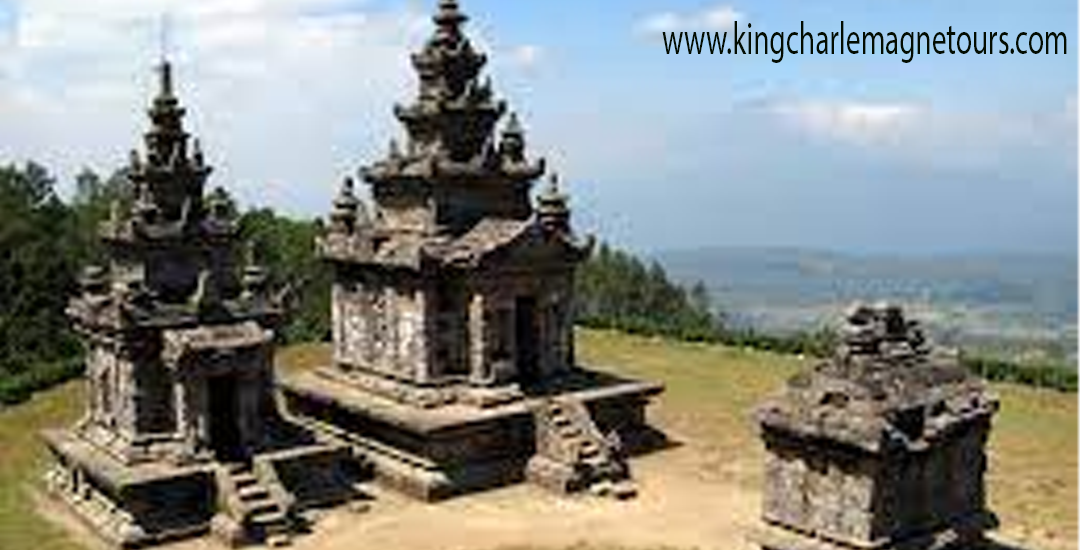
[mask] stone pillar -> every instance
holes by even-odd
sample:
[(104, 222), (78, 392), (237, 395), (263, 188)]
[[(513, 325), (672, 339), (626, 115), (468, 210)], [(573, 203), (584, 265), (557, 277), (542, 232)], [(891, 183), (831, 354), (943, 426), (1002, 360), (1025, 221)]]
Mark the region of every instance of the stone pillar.
[(109, 374), (110, 397), (112, 401), (113, 415), (117, 431), (123, 440), (128, 441), (133, 440), (136, 433), (136, 393), (134, 367), (134, 362), (137, 360), (133, 351), (125, 346), (118, 354), (116, 363)]
[(333, 364), (337, 365), (347, 362), (353, 362), (357, 359), (346, 352), (346, 348), (350, 342), (345, 323), (348, 318), (346, 307), (346, 301), (348, 294), (343, 287), (343, 283), (336, 281), (331, 286), (331, 320)]
[(493, 381), (487, 358), (487, 328), (485, 319), (486, 311), (485, 299), (481, 293), (474, 293), (468, 305), (467, 331), (469, 348), (467, 356), (470, 367), (470, 381), (476, 385), (486, 385)]
[(188, 393), (183, 375), (179, 370), (175, 370), (173, 377), (173, 412), (176, 420), (175, 425), (176, 434), (177, 438), (184, 442), (186, 446), (190, 446), (192, 441), (189, 414)]

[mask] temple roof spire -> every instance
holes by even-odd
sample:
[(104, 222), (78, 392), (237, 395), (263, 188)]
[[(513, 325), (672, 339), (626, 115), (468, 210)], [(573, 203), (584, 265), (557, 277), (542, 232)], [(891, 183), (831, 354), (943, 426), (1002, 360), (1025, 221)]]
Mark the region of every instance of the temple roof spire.
[(460, 36), (460, 26), (468, 20), (468, 16), (461, 12), (459, 8), (459, 3), (455, 0), (440, 0), (437, 11), (432, 18), (438, 29), (436, 33), (447, 37)]
[(159, 97), (168, 98), (173, 97), (173, 92), (172, 69), (171, 64), (167, 58), (163, 56), (161, 62), (158, 67), (159, 77)]
[(143, 151), (134, 150), (130, 153), (126, 174), (136, 192), (137, 198), (133, 220), (139, 232), (157, 235), (171, 235), (179, 231), (186, 231), (199, 225), (207, 213), (203, 198), (204, 183), (212, 169), (207, 165), (200, 145), (197, 140), (191, 143), (183, 121), (186, 112), (176, 95), (172, 64), (164, 54), (156, 69), (156, 86), (147, 112), (149, 127), (143, 137), (144, 144)]

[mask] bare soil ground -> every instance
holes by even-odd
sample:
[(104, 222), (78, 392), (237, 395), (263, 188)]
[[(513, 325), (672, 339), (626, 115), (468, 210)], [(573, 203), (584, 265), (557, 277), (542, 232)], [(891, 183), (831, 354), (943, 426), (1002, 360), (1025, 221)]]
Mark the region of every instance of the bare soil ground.
[[(567, 547), (586, 544), (591, 547), (648, 548), (667, 547), (736, 550), (755, 548), (744, 536), (756, 519), (757, 495), (735, 484), (702, 472), (704, 454), (690, 444), (647, 455), (632, 462), (640, 493), (637, 499), (622, 501), (592, 497), (559, 498), (529, 485), (518, 485), (432, 504), (421, 503), (374, 486), (361, 486), (372, 498), (368, 510), (357, 512), (342, 507), (318, 513), (311, 532), (293, 540), (295, 550), (349, 550), (363, 548), (403, 550), (475, 550), (479, 548)], [(38, 510), (83, 540), (94, 550), (106, 547), (92, 540), (92, 533), (71, 514), (51, 500), (39, 496)], [(167, 550), (219, 550), (225, 547), (210, 538), (167, 544)]]
[[(651, 422), (677, 444), (672, 447), (631, 460), (640, 495), (626, 502), (586, 497), (562, 499), (525, 484), (461, 497), (436, 504), (419, 503), (375, 487), (362, 487), (373, 497), (366, 513), (341, 508), (323, 512), (315, 519), (312, 532), (293, 540), (296, 550), (384, 549), (389, 550), (465, 550), (587, 547), (593, 550), (663, 548), (738, 550), (756, 548), (748, 536), (758, 520), (762, 453), (748, 415), (753, 404), (805, 363), (799, 359), (710, 346), (684, 344), (587, 331), (579, 335), (579, 349), (586, 364), (618, 366), (618, 373), (664, 380), (668, 390), (650, 410)], [(999, 542), (1025, 550), (1076, 550), (1077, 452), (1076, 395), (996, 385), (1004, 403), (990, 440), (989, 503), (1002, 519), (1002, 528), (991, 536)], [(88, 533), (59, 506), (38, 503), (37, 509), (82, 543), (72, 547), (96, 548)], [(304, 368), (327, 360), (325, 347), (301, 347), (287, 350), (281, 359), (291, 368)], [(216, 550), (223, 548), (210, 538), (168, 545), (169, 550)], [(3, 545), (6, 526), (0, 520), (0, 550)]]

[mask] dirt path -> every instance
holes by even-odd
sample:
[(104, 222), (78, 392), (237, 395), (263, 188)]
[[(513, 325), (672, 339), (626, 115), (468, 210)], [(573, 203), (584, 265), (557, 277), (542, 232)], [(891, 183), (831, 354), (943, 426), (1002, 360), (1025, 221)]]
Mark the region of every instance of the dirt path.
[(297, 541), (296, 547), (323, 550), (344, 550), (348, 548), (392, 548), (396, 550), (468, 550), (504, 546), (529, 546), (562, 547), (586, 541), (592, 545), (651, 547), (711, 548), (734, 550), (753, 547), (740, 539), (744, 524), (755, 519), (756, 497), (733, 488), (706, 484), (682, 475), (671, 464), (692, 451), (682, 447), (638, 460), (634, 465), (641, 495), (636, 499), (624, 502), (584, 497), (563, 500), (526, 484), (433, 505), (419, 504), (381, 497), (368, 514), (348, 516), (335, 512), (324, 519), (313, 535)]
[[(699, 472), (703, 455), (691, 446), (681, 446), (634, 459), (632, 464), (640, 495), (635, 499), (623, 502), (592, 497), (560, 498), (526, 484), (456, 498), (436, 504), (424, 504), (376, 487), (364, 488), (375, 497), (367, 512), (351, 512), (344, 507), (324, 512), (316, 520), (312, 532), (293, 540), (295, 550), (348, 550), (370, 548), (401, 550), (475, 550), (502, 547), (564, 547), (586, 542), (591, 546), (666, 547), (730, 550), (748, 550), (755, 548), (744, 535), (757, 518), (758, 496), (734, 484), (714, 479), (703, 479)], [(226, 547), (209, 537), (167, 545), (168, 550), (220, 550)], [(74, 525), (62, 510), (50, 506), (48, 515), (81, 535), (87, 531)]]
[[(708, 449), (686, 444), (632, 460), (632, 467), (640, 489), (638, 498), (624, 502), (590, 497), (560, 498), (526, 484), (461, 497), (435, 504), (426, 504), (372, 486), (364, 489), (374, 497), (367, 512), (352, 512), (343, 507), (323, 512), (315, 521), (312, 532), (293, 540), (295, 550), (348, 550), (361, 549), (422, 550), (483, 550), (502, 547), (537, 548), (563, 548), (586, 542), (593, 548), (608, 546), (632, 548), (692, 548), (702, 550), (757, 550), (749, 535), (758, 522), (759, 495), (745, 482), (753, 467), (749, 458), (728, 460), (719, 465)], [(222, 550), (226, 547), (209, 537), (166, 545), (167, 550)], [(82, 537), (90, 533), (73, 523), (60, 508), (46, 505), (48, 515)]]

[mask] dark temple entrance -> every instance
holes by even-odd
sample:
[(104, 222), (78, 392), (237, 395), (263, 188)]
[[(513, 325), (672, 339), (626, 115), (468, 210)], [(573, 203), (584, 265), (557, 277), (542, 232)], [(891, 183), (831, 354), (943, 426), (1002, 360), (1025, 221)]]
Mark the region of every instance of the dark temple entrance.
[(538, 341), (536, 317), (536, 299), (530, 295), (516, 298), (515, 307), (515, 324), (516, 360), (519, 376), (519, 380), (522, 385), (531, 385), (539, 381), (540, 377), (538, 361)]
[(207, 382), (209, 403), (208, 417), (210, 436), (210, 445), (219, 460), (233, 461), (242, 459), (243, 455), (240, 438), (238, 397), (237, 393), (238, 385), (235, 375), (220, 375), (209, 378)]

